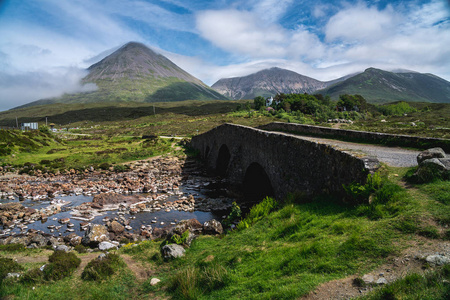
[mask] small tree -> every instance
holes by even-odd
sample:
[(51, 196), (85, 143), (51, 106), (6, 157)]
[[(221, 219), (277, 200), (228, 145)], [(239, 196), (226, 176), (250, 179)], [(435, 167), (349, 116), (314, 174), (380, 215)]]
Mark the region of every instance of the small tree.
[(260, 96), (258, 96), (254, 98), (254, 106), (255, 110), (259, 110), (260, 108), (265, 106), (265, 101), (264, 97)]
[(39, 127), (39, 131), (46, 134), (50, 133), (50, 130), (48, 126), (44, 125), (43, 125)]

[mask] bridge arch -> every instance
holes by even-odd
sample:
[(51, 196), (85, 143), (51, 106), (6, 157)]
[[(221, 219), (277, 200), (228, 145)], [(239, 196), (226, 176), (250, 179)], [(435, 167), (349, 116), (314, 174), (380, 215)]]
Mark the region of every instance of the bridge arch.
[(210, 148), (208, 145), (205, 150), (204, 159), (207, 159), (210, 152)]
[(220, 147), (216, 163), (216, 171), (219, 176), (223, 176), (224, 178), (227, 174), (228, 168), (230, 162), (231, 156), (228, 146), (224, 144)]
[(252, 162), (248, 167), (245, 173), (243, 184), (243, 189), (245, 200), (254, 202), (255, 201), (260, 202), (265, 196), (275, 196), (274, 190), (270, 179), (263, 167), (257, 162)]

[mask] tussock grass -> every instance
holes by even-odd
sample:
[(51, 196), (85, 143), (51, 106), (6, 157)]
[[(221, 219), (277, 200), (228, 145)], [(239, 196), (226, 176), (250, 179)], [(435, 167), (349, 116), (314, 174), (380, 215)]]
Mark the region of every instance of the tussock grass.
[(360, 299), (374, 300), (405, 299), (450, 299), (450, 286), (449, 282), (450, 278), (450, 265), (445, 265), (445, 266), (435, 271), (429, 272), (423, 276), (415, 273), (407, 275), (407, 276), (373, 292), (366, 296)]
[(125, 267), (125, 264), (118, 254), (109, 253), (105, 257), (101, 259), (97, 258), (89, 262), (84, 269), (81, 275), (81, 279), (89, 281), (101, 281), (112, 275), (119, 269)]

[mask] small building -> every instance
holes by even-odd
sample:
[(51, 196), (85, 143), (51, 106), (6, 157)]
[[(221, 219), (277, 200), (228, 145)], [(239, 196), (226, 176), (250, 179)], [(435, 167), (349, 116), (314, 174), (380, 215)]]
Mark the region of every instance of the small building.
[(271, 98), (267, 98), (266, 101), (266, 107), (268, 107), (272, 105), (274, 99), (272, 98), (274, 97), (269, 97)]
[(31, 130), (38, 130), (38, 124), (37, 122), (34, 122), (30, 123), (22, 123), (21, 126), (22, 131)]

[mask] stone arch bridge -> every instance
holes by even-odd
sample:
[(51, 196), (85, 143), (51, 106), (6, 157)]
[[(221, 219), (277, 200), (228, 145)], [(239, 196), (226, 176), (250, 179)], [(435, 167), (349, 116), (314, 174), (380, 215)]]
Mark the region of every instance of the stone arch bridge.
[(342, 192), (342, 184), (349, 184), (353, 182), (364, 183), (368, 174), (376, 170), (379, 165), (376, 159), (365, 157), (359, 157), (336, 149), (329, 145), (305, 140), (285, 133), (271, 132), (239, 125), (229, 124), (224, 124), (207, 132), (192, 138), (191, 147), (199, 151), (208, 168), (214, 170), (220, 175), (226, 178), (232, 183), (242, 185), (245, 196), (259, 201), (265, 195), (274, 196), (279, 199), (283, 199), (288, 193), (297, 192), (308, 194)]

